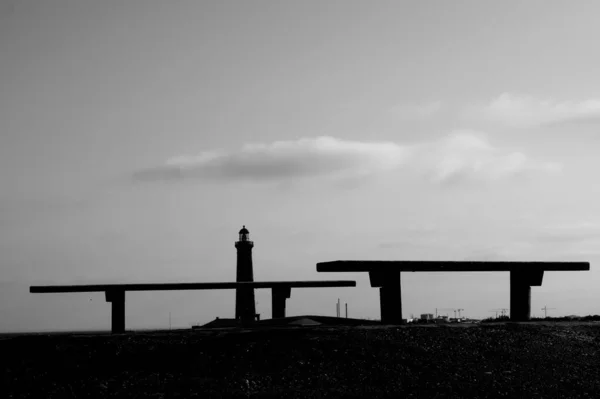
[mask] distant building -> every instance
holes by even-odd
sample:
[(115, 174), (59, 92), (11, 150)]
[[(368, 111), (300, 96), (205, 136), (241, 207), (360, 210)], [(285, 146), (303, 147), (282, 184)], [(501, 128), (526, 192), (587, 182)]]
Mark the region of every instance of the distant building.
[(431, 320), (435, 317), (434, 316), (433, 314), (421, 314), (420, 318), (422, 319), (420, 320)]

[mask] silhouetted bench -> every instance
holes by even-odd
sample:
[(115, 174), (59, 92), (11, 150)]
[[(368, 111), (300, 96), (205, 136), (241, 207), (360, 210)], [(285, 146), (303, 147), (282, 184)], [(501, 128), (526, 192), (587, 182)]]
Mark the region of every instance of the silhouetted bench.
[(261, 289), (268, 288), (272, 290), (272, 318), (285, 318), (286, 299), (291, 297), (291, 288), (348, 287), (356, 287), (356, 281), (338, 280), (336, 281), (294, 281), (272, 282), (215, 282), (193, 283), (164, 283), (142, 284), (114, 284), (92, 285), (30, 286), (30, 293), (58, 293), (81, 292), (105, 292), (107, 302), (112, 302), (111, 328), (113, 333), (121, 333), (125, 331), (125, 291), (153, 291), (176, 290), (213, 290), (246, 288)]
[(510, 272), (510, 315), (512, 321), (525, 321), (530, 319), (531, 297), (531, 286), (541, 286), (543, 278), (544, 271), (583, 271), (590, 270), (590, 264), (586, 262), (483, 262), (443, 261), (333, 261), (317, 263), (317, 272), (369, 272), (371, 287), (380, 287), (381, 322), (392, 324), (400, 324), (402, 320), (401, 291), (400, 284), (400, 272), (489, 272), (506, 271)]

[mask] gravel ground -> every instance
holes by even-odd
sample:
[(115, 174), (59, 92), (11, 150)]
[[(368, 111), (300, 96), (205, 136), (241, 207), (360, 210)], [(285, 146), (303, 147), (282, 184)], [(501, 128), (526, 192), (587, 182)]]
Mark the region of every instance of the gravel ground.
[(355, 327), (307, 327), (225, 331), (187, 331), (117, 335), (21, 336), (0, 340), (0, 398), (43, 398), (136, 397), (140, 398), (239, 397), (274, 397), (307, 398), (330, 397), (420, 397), (424, 398), (507, 397), (538, 398), (597, 397), (600, 393), (600, 323), (584, 323), (518, 324), (509, 323), (456, 327), (447, 326)]

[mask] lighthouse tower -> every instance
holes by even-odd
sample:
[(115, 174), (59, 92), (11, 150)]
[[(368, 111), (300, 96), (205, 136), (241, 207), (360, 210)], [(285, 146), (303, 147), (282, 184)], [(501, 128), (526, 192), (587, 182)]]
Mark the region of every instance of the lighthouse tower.
[[(239, 240), (235, 244), (237, 251), (237, 271), (236, 282), (253, 282), (253, 271), (252, 254), (253, 242), (249, 240), (249, 232), (244, 226), (239, 232)], [(236, 288), (236, 296), (235, 319), (244, 322), (252, 322), (256, 315), (254, 292), (254, 288)]]

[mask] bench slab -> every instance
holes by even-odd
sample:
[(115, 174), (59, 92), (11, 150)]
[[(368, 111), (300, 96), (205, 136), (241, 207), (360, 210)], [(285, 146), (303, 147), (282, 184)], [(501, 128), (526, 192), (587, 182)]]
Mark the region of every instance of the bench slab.
[(479, 261), (370, 261), (348, 260), (339, 260), (337, 261), (323, 262), (317, 263), (317, 272), (352, 272), (389, 271), (410, 272), (487, 272), (510, 271), (519, 271), (529, 269), (548, 271), (585, 271), (590, 270), (590, 262), (532, 262), (498, 261), (491, 262)]

